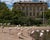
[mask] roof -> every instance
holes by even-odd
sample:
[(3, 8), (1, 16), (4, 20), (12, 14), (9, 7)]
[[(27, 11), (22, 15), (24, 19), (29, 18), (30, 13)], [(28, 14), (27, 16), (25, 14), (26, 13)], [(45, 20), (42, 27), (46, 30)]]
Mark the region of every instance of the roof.
[(25, 2), (19, 1), (21, 2), (16, 2), (13, 4), (20, 3), (43, 3), (48, 4), (45, 2), (36, 2), (28, 1), (30, 2), (24, 1)]

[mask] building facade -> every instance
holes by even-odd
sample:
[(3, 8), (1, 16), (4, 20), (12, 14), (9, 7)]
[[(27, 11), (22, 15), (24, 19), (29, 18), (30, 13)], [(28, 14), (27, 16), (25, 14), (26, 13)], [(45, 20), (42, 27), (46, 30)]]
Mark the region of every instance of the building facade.
[(24, 16), (36, 17), (40, 15), (45, 11), (47, 11), (48, 7), (47, 3), (41, 2), (18, 2), (14, 3), (14, 7), (16, 10), (20, 10), (26, 15)]

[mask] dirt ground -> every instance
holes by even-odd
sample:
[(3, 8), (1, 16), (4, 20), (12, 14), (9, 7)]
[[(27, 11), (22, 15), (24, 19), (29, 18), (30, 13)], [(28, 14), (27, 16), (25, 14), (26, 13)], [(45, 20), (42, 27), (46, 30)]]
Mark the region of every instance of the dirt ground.
[[(23, 27), (23, 29), (14, 27), (8, 27), (10, 28), (6, 27), (4, 29), (0, 28), (0, 40), (32, 40), (32, 38), (28, 35), (27, 28), (24, 29)], [(26, 30), (25, 31), (25, 29), (26, 29)], [(22, 36), (22, 34), (23, 34), (23, 35)]]
[[(0, 40), (32, 40), (32, 37), (30, 36), (31, 31), (33, 31), (34, 29), (40, 29), (40, 28), (35, 28), (33, 29), (32, 27), (29, 27), (29, 28), (25, 27), (24, 29), (23, 27), (5, 27), (4, 29), (3, 28), (0, 28)], [(45, 28), (46, 30), (47, 28), (44, 27), (44, 28), (41, 28), (41, 29), (44, 29)], [(48, 29), (49, 29), (49, 28)], [(34, 40), (35, 40), (35, 39)]]

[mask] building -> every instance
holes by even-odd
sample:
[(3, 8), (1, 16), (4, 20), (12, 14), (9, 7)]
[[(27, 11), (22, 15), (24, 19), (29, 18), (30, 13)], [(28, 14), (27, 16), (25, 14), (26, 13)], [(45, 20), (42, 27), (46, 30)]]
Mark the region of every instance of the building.
[(23, 2), (19, 1), (21, 2), (18, 2), (14, 3), (14, 7), (16, 10), (20, 10), (26, 15), (24, 16), (36, 17), (41, 15), (42, 13), (43, 15), (44, 10), (46, 12), (48, 8), (48, 7), (47, 3), (43, 2), (30, 2), (32, 1), (26, 2), (27, 1)]

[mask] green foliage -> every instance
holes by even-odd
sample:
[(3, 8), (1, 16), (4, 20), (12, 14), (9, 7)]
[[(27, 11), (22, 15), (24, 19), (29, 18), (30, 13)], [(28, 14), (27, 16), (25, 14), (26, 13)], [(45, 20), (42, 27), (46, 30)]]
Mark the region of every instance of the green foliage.
[(50, 9), (46, 12), (45, 13), (45, 18), (50, 19)]
[(0, 2), (0, 23), (3, 23), (9, 22), (11, 21), (7, 21), (11, 19), (11, 15), (12, 13), (8, 8), (4, 2)]
[[(48, 9), (48, 10), (44, 12), (44, 18), (49, 19), (50, 19), (50, 9)], [(43, 12), (42, 15), (39, 16), (42, 18), (43, 18)]]

